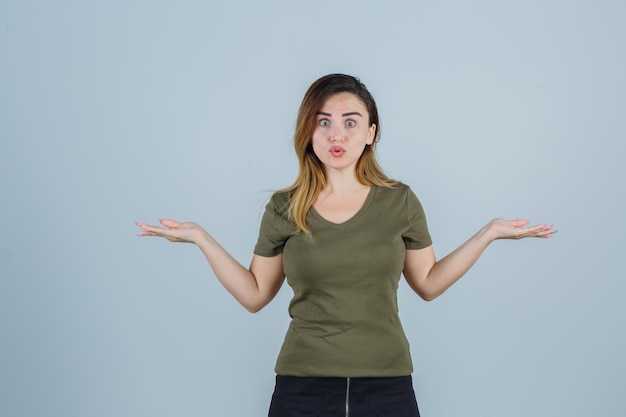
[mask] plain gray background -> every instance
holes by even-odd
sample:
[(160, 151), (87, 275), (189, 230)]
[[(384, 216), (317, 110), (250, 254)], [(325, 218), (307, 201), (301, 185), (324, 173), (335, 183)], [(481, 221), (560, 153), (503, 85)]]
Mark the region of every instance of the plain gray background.
[(437, 255), (447, 254), (493, 217), (528, 218), (536, 223), (554, 223), (560, 231), (553, 240), (495, 242), (465, 278), (432, 304), (420, 300), (403, 282), (399, 304), (415, 365), (414, 382), (423, 417), (479, 416), (622, 416), (626, 414), (624, 234), (626, 52), (626, 7), (622, 1), (285, 1), (266, 2), (148, 1), (1, 1), (0, 6), (0, 337), (0, 416), (264, 416), (273, 390), (273, 365), (288, 322), (287, 305), (292, 291), (286, 285), (270, 305), (254, 316), (244, 311), (217, 282), (197, 247), (136, 236), (136, 221), (153, 222), (163, 217), (201, 222), (242, 264), (250, 260), (264, 206), (271, 190), (291, 184), (297, 168), (291, 140), (297, 107), (309, 83), (329, 72), (359, 75), (376, 97), (382, 117), (381, 163), (388, 173), (413, 187), (425, 207)]

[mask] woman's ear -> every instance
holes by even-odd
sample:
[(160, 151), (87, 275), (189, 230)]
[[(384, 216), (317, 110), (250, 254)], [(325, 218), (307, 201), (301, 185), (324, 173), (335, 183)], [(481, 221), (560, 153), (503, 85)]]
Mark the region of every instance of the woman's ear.
[(368, 130), (368, 135), (367, 142), (366, 140), (367, 145), (372, 145), (376, 136), (376, 124), (372, 123)]

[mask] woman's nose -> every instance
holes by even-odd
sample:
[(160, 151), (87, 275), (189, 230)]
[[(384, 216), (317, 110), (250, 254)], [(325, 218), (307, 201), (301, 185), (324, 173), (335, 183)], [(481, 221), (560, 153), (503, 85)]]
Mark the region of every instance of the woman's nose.
[(344, 132), (339, 128), (334, 128), (331, 132), (330, 139), (332, 142), (336, 142), (343, 141), (345, 137), (344, 134)]

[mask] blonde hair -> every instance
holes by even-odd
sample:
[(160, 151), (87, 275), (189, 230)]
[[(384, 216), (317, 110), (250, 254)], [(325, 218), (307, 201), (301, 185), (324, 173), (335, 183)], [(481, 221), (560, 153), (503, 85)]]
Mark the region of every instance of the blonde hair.
[(364, 102), (369, 114), (369, 126), (376, 125), (376, 133), (372, 144), (366, 146), (356, 166), (356, 175), (359, 182), (365, 185), (374, 185), (384, 187), (392, 187), (399, 183), (387, 176), (377, 162), (375, 156), (375, 146), (380, 137), (380, 122), (375, 101), (363, 83), (355, 77), (342, 74), (330, 74), (319, 79), (313, 83), (305, 94), (298, 112), (294, 137), (294, 145), (299, 164), (298, 174), (293, 184), (283, 190), (289, 193), (289, 201), (288, 214), (290, 219), (300, 231), (306, 234), (311, 234), (306, 222), (306, 216), (319, 194), (326, 185), (326, 178), (323, 165), (314, 152), (312, 146), (312, 136), (316, 126), (316, 115), (329, 97), (335, 94), (346, 92), (353, 94)]

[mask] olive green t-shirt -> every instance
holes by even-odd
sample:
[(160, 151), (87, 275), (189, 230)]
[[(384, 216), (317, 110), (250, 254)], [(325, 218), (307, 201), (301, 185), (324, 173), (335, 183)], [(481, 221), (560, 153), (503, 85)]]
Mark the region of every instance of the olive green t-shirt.
[(372, 186), (364, 205), (352, 218), (340, 224), (327, 221), (311, 208), (306, 219), (312, 235), (307, 236), (297, 230), (287, 216), (288, 194), (283, 192), (275, 193), (268, 204), (260, 228), (260, 234), (254, 251), (257, 255), (269, 257), (283, 253), (283, 264), (288, 284), (292, 287), (294, 294), (289, 306), (291, 321), (274, 370), (280, 375), (298, 376), (353, 377), (384, 377), (409, 375), (413, 371), (408, 344), (398, 316), (397, 291), (407, 249), (422, 249), (432, 244), (421, 204), (408, 186), (400, 184), (392, 188)]

